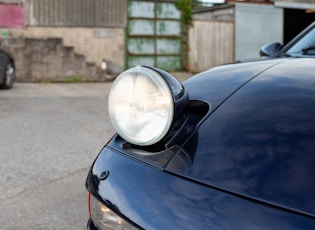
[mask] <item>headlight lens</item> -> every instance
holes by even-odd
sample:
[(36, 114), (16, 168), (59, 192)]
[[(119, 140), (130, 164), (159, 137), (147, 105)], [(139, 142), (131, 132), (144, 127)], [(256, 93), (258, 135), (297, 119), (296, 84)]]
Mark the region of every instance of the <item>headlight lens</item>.
[(90, 195), (90, 212), (91, 218), (94, 224), (97, 228), (101, 230), (102, 229), (107, 230), (107, 229), (111, 230), (112, 229), (134, 230), (138, 229), (117, 215), (104, 205), (95, 198), (94, 196)]
[(162, 77), (156, 72), (146, 67), (138, 66), (124, 72), (117, 77), (112, 86), (110, 91), (108, 105), (109, 115), (112, 123), (118, 134), (127, 141), (133, 144), (147, 146), (158, 142), (166, 135), (171, 125), (174, 113), (174, 106), (173, 97), (168, 85)]

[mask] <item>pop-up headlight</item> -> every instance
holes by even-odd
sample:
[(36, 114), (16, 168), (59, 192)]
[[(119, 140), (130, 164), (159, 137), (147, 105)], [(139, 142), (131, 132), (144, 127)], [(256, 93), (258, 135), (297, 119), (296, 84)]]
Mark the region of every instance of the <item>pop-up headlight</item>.
[(135, 145), (146, 146), (154, 144), (161, 140), (168, 132), (172, 124), (173, 118), (188, 100), (188, 96), (180, 82), (165, 72), (147, 67), (138, 66), (124, 72), (117, 77), (112, 86), (110, 91), (108, 105), (109, 115), (112, 123), (118, 134), (127, 141)]

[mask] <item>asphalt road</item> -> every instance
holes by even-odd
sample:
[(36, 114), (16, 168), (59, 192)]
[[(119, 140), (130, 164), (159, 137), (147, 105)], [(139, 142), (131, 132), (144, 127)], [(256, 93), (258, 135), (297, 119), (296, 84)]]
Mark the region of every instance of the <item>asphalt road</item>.
[(87, 192), (85, 188), (85, 181), (88, 170), (98, 153), (114, 132), (107, 115), (107, 97), (111, 83), (50, 84), (43, 84), (17, 83), (12, 90), (0, 90), (0, 211), (0, 229), (86, 229), (86, 223), (88, 219), (87, 198)]

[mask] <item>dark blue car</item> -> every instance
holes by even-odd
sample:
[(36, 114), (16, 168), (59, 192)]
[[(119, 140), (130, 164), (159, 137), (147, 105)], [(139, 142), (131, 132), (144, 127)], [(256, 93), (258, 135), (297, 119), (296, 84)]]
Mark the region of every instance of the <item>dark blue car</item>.
[[(15, 80), (15, 65), (14, 60), (11, 54), (4, 50), (0, 48), (0, 85), (0, 89), (8, 89), (12, 88)], [(1, 40), (0, 42), (0, 46), (1, 48)]]
[(86, 184), (89, 194), (89, 204), (90, 218), (88, 222), (88, 229), (261, 229), (305, 229), (315, 229), (315, 24), (313, 23), (288, 45), (282, 48), (280, 44), (270, 44), (262, 48), (262, 54), (269, 57), (262, 60), (216, 67), (189, 79), (182, 84), (169, 74), (156, 68), (137, 66), (121, 74), (112, 85), (108, 103), (109, 115), (117, 133), (102, 150), (95, 161), (89, 173)]

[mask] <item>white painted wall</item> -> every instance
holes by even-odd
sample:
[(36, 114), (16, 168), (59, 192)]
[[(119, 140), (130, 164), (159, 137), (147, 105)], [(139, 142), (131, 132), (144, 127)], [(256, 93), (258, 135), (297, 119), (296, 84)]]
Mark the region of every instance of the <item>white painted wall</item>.
[(257, 4), (240, 3), (236, 3), (235, 6), (235, 60), (241, 60), (258, 57), (259, 55), (260, 48), (264, 45), (271, 42), (283, 42), (283, 9), (279, 8), (275, 8), (273, 5)]

